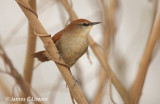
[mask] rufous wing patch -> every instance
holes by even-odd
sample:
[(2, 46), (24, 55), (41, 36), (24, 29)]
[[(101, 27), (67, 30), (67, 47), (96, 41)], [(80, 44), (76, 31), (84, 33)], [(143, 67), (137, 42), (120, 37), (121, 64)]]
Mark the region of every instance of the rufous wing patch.
[(60, 39), (63, 33), (63, 30), (55, 34), (52, 38), (52, 39), (54, 42), (55, 43)]

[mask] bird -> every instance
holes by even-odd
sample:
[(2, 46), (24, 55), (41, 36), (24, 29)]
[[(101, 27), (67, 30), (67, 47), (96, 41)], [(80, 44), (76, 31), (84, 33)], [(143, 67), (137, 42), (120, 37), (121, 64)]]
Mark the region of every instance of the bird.
[[(89, 42), (88, 41), (88, 35), (91, 30), (94, 24), (95, 25), (100, 23), (102, 22), (90, 22), (89, 20), (85, 19), (78, 19), (73, 21), (62, 30), (55, 34), (52, 38), (53, 42), (54, 42), (59, 54), (60, 54), (60, 58), (62, 58), (66, 64), (70, 67), (74, 65), (75, 63), (88, 49)], [(43, 62), (47, 61), (52, 60), (51, 56), (49, 54), (46, 50), (45, 50), (38, 52), (33, 54), (33, 55), (36, 59), (37, 57), (39, 61)]]

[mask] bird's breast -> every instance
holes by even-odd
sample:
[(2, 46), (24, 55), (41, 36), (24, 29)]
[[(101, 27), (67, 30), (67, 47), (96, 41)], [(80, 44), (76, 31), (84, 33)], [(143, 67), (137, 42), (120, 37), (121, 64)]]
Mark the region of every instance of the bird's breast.
[(72, 65), (87, 51), (88, 47), (88, 41), (87, 36), (85, 37), (78, 36), (74, 36), (64, 35), (64, 37), (63, 35), (59, 41), (58, 40), (56, 47), (57, 45), (57, 49), (61, 52), (63, 60), (67, 63), (67, 64)]

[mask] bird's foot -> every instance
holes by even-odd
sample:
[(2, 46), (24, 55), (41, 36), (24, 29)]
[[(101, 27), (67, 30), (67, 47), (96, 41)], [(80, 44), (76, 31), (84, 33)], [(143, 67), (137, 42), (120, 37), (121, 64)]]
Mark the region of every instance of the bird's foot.
[(79, 86), (79, 83), (77, 79), (75, 79), (74, 75), (73, 78), (75, 80), (74, 87), (77, 83)]
[[(77, 83), (79, 86), (79, 83), (77, 79), (75, 79), (74, 75), (73, 78), (75, 81), (73, 85), (73, 88)], [(67, 89), (68, 87), (67, 82), (66, 84)]]
[(59, 55), (59, 60), (63, 59), (62, 58), (62, 54), (59, 50), (58, 52), (60, 56)]

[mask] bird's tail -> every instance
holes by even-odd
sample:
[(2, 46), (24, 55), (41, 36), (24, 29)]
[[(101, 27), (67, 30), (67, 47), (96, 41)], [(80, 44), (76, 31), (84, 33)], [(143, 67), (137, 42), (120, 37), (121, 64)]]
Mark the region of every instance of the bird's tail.
[(35, 52), (32, 56), (34, 57), (39, 59), (37, 60), (41, 60), (39, 61), (43, 62), (51, 60), (51, 56), (49, 55), (47, 51), (41, 51), (36, 53)]

